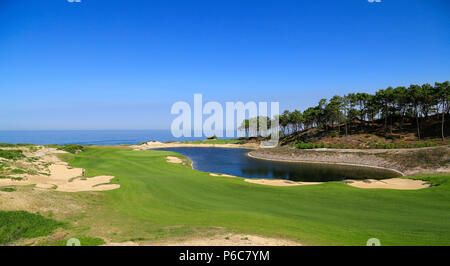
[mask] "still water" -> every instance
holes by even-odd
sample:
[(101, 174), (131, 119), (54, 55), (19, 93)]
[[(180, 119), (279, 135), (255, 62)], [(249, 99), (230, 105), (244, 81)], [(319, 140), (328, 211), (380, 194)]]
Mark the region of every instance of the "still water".
[(295, 181), (313, 182), (340, 181), (346, 179), (379, 179), (390, 178), (399, 176), (399, 174), (392, 171), (381, 169), (365, 167), (319, 164), (283, 162), (270, 161), (257, 159), (247, 156), (248, 150), (240, 149), (218, 148), (166, 148), (158, 150), (172, 151), (184, 155), (192, 160), (194, 169), (205, 172), (220, 173), (233, 175), (248, 178), (264, 178), (287, 179)]

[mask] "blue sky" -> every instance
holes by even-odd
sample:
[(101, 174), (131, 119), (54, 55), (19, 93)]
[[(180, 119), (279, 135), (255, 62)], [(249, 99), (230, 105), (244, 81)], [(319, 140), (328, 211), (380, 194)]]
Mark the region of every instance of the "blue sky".
[(174, 116), (170, 114), (170, 107), (176, 101), (193, 101), (193, 93), (202, 93), (205, 101), (279, 101), (282, 109), (304, 109), (317, 103), (319, 99), (356, 91), (370, 92), (387, 87), (448, 80), (450, 76), (450, 2), (446, 0), (384, 0), (380, 3), (370, 3), (366, 0), (295, 1), (235, 0), (194, 1), (180, 0), (142, 1), (84, 0), (80, 3), (71, 3), (66, 0), (0, 0), (0, 130), (45, 129), (168, 129)]

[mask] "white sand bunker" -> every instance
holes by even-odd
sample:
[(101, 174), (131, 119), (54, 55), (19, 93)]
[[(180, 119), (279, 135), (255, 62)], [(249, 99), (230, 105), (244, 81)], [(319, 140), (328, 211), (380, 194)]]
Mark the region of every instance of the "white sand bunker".
[(14, 178), (21, 178), (24, 180), (4, 179), (0, 179), (0, 186), (12, 186), (35, 185), (39, 188), (51, 189), (55, 189), (56, 191), (69, 192), (96, 191), (100, 191), (111, 190), (120, 188), (120, 185), (116, 184), (108, 184), (114, 177), (110, 176), (84, 177), (84, 169), (80, 168), (71, 168), (67, 163), (62, 161), (57, 157), (55, 155), (56, 151), (47, 150), (44, 154), (40, 154), (40, 161), (51, 164), (48, 168), (49, 175), (42, 174), (36, 175), (15, 175)]
[(183, 160), (177, 157), (171, 156), (167, 156), (166, 158), (168, 163), (182, 164), (183, 162)]
[(347, 184), (354, 187), (370, 189), (377, 188), (393, 189), (404, 190), (416, 190), (430, 187), (430, 185), (425, 182), (426, 181), (401, 178), (393, 178), (389, 179), (381, 180), (376, 180), (372, 179), (360, 181), (361, 180), (344, 180), (350, 182)]
[(209, 237), (205, 237), (197, 239), (190, 239), (171, 242), (163, 243), (163, 245), (170, 246), (301, 246), (302, 244), (291, 240), (271, 238), (253, 235), (239, 234), (226, 234), (222, 235), (217, 235)]
[(298, 186), (313, 185), (322, 184), (322, 182), (297, 182), (288, 180), (272, 179), (245, 179), (245, 181), (250, 183), (266, 185), (275, 186)]
[(131, 241), (127, 241), (125, 242), (108, 242), (105, 244), (101, 246), (139, 246), (139, 244), (135, 242)]

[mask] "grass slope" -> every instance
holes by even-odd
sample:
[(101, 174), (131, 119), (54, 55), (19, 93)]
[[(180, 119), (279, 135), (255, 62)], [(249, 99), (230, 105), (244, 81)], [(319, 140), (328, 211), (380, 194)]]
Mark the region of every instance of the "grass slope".
[(22, 238), (33, 238), (47, 235), (52, 233), (56, 228), (64, 225), (64, 224), (37, 214), (34, 214), (23, 211), (0, 211), (0, 245), (8, 244), (9, 243)]
[(121, 189), (104, 192), (103, 202), (106, 210), (97, 212), (96, 217), (92, 219), (95, 226), (109, 225), (120, 227), (122, 234), (142, 240), (165, 238), (172, 235), (181, 235), (191, 233), (199, 229), (206, 229), (219, 226), (235, 232), (263, 235), (297, 240), (307, 244), (354, 245), (364, 245), (369, 238), (379, 238), (383, 245), (448, 245), (450, 240), (450, 176), (435, 176), (425, 177), (432, 183), (441, 185), (417, 191), (403, 191), (380, 189), (363, 189), (355, 188), (339, 182), (332, 182), (320, 185), (296, 187), (273, 187), (247, 183), (240, 179), (217, 177), (193, 170), (185, 166), (167, 163), (165, 157), (174, 153), (162, 151), (135, 151), (111, 148), (87, 148), (85, 152), (74, 155), (69, 159), (71, 165), (86, 168), (87, 176), (104, 175), (115, 175), (114, 181), (121, 184)]

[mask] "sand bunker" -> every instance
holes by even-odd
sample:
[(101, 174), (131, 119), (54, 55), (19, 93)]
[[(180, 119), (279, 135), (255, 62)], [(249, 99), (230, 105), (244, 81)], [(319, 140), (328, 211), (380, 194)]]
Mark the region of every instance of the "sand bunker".
[(272, 179), (245, 179), (245, 181), (250, 183), (266, 185), (275, 186), (296, 186), (313, 185), (322, 184), (322, 182), (297, 182), (288, 180)]
[(376, 180), (371, 179), (362, 181), (358, 180), (344, 180), (349, 182), (348, 185), (360, 188), (372, 189), (375, 188), (396, 189), (401, 190), (416, 190), (430, 187), (430, 185), (425, 182), (426, 181), (401, 178), (390, 178), (392, 179)]
[(302, 246), (302, 244), (294, 241), (284, 239), (280, 239), (258, 236), (254, 235), (240, 234), (220, 234), (207, 237), (201, 237), (192, 239), (190, 238), (188, 239), (172, 240), (161, 242), (148, 242), (144, 241), (139, 243), (130, 241), (124, 242), (108, 242), (103, 246)]
[(19, 175), (12, 175), (13, 178), (20, 178), (23, 180), (6, 179), (0, 179), (0, 186), (13, 186), (36, 185), (37, 188), (50, 189), (55, 189), (56, 191), (69, 192), (96, 191), (102, 191), (120, 188), (120, 185), (116, 184), (108, 184), (114, 177), (110, 176), (84, 177), (84, 169), (80, 168), (71, 168), (67, 163), (60, 160), (55, 154), (62, 152), (51, 149), (45, 149), (34, 154), (34, 158), (39, 157), (39, 161), (35, 162), (37, 164), (50, 164), (48, 167), (48, 174), (43, 173), (38, 175), (29, 175), (25, 174)]
[[(322, 184), (322, 182), (297, 182), (288, 180), (272, 179), (244, 179), (244, 181), (249, 183), (265, 185), (274, 186), (298, 186), (311, 185)], [(211, 176), (220, 177), (224, 177), (235, 178), (236, 176), (226, 174), (222, 174), (210, 173)]]
[(183, 240), (165, 243), (162, 245), (169, 246), (301, 246), (301, 244), (290, 240), (271, 238), (252, 235), (238, 234), (226, 234), (222, 235), (219, 235), (197, 239), (193, 239)]
[(211, 176), (220, 177), (236, 177), (236, 176), (225, 174), (220, 174), (210, 173)]
[(177, 157), (171, 156), (167, 156), (166, 158), (168, 163), (182, 164), (183, 162), (183, 160)]
[(127, 241), (125, 242), (108, 242), (105, 244), (101, 246), (139, 246), (139, 244), (135, 242), (131, 241)]

